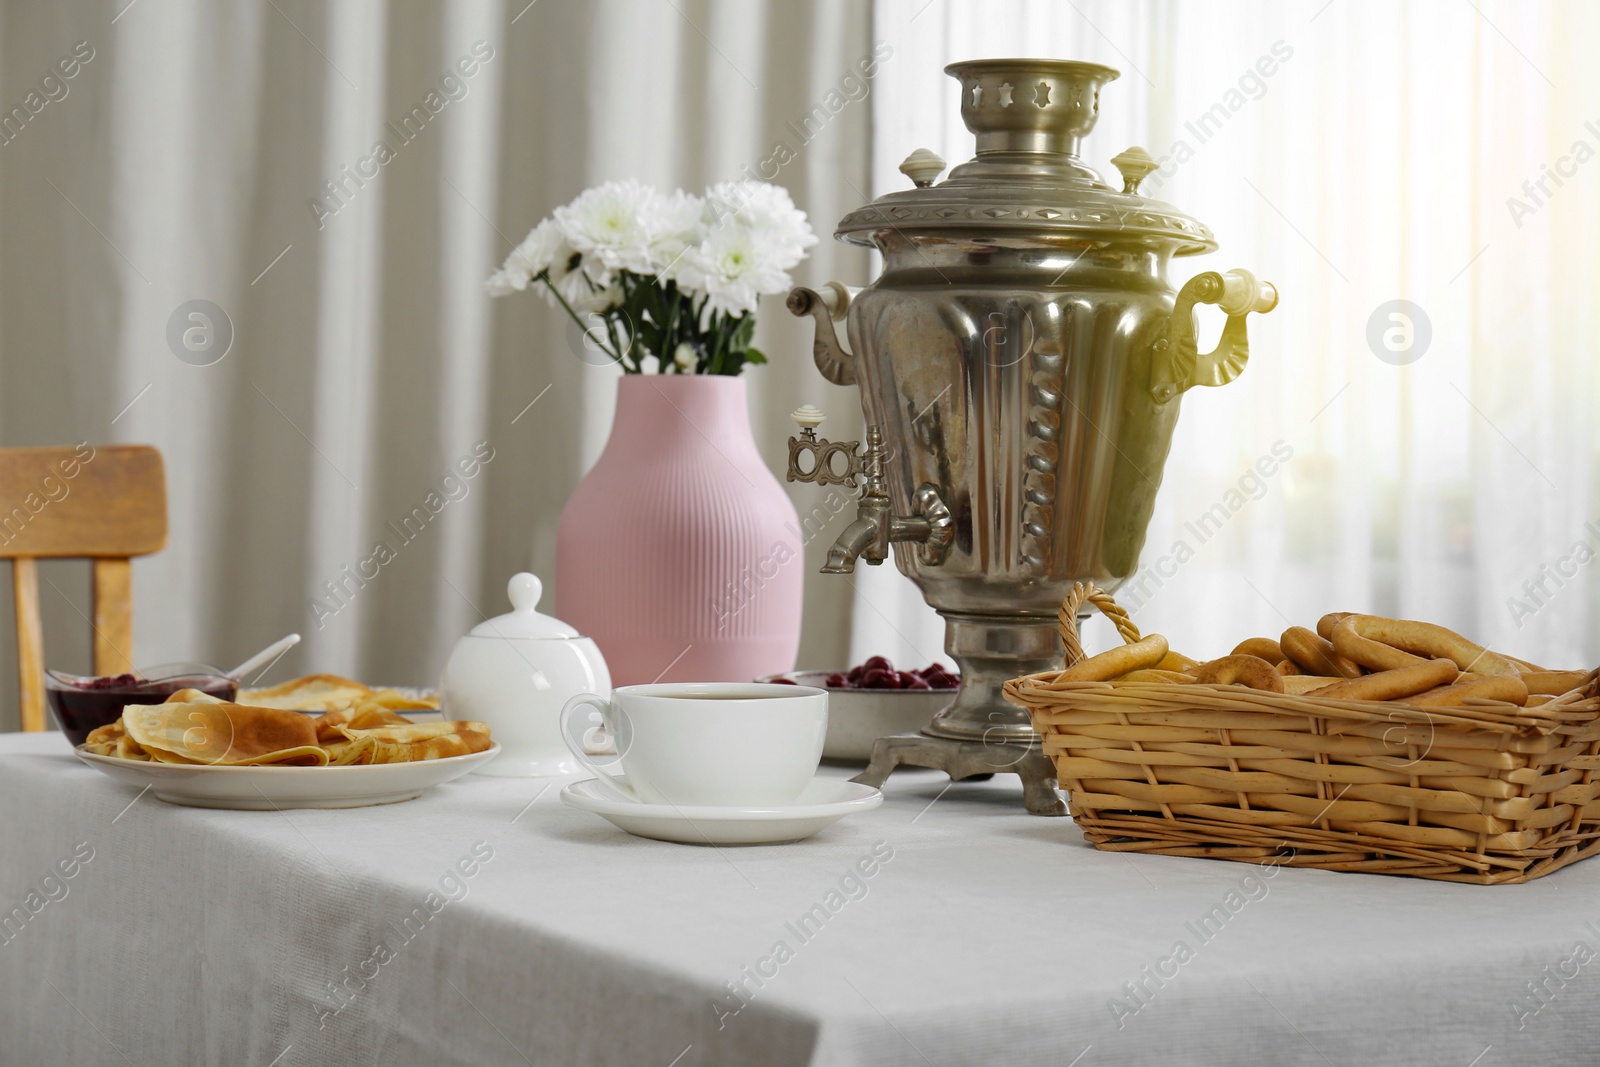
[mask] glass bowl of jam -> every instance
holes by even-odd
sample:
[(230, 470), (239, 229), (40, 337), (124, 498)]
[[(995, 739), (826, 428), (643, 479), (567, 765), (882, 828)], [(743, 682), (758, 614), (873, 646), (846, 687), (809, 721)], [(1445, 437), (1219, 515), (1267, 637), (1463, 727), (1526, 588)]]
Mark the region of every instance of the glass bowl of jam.
[(197, 663), (171, 663), (116, 676), (79, 676), (53, 670), (46, 670), (47, 698), (57, 723), (75, 747), (82, 744), (93, 729), (117, 721), (125, 705), (162, 703), (179, 690), (191, 688), (231, 702), (237, 694), (237, 680), (215, 667)]

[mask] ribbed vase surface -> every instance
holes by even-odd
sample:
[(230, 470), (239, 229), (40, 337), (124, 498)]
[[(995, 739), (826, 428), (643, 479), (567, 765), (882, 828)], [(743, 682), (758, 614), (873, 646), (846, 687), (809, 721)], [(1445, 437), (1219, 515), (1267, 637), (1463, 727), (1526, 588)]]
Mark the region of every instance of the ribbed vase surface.
[(702, 375), (630, 375), (620, 379), (614, 427), (599, 460), (572, 495), (560, 519), (557, 546), (557, 615), (599, 644), (616, 686), (666, 681), (741, 681), (794, 668), (799, 642), (804, 567), (799, 519), (783, 488), (761, 461), (750, 428), (745, 381), (738, 377)]

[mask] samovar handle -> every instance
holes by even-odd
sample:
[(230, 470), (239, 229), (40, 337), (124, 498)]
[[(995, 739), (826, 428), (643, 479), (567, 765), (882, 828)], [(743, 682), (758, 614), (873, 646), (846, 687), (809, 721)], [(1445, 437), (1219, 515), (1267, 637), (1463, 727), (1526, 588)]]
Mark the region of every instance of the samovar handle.
[[(1248, 361), (1249, 351), (1245, 318), (1250, 312), (1267, 313), (1278, 304), (1278, 290), (1269, 282), (1261, 282), (1248, 270), (1236, 269), (1224, 273), (1206, 272), (1191, 278), (1178, 293), (1165, 335), (1154, 343), (1150, 389), (1158, 403), (1164, 403), (1196, 385), (1221, 386), (1237, 378)], [(1197, 303), (1215, 304), (1228, 316), (1215, 350), (1201, 355), (1197, 347), (1194, 307)]]
[(853, 355), (840, 344), (833, 322), (844, 319), (855, 294), (860, 291), (830, 280), (819, 291), (797, 286), (789, 294), (785, 305), (796, 316), (812, 315), (816, 325), (813, 346), (814, 362), (824, 378), (836, 385), (847, 386), (857, 384)]

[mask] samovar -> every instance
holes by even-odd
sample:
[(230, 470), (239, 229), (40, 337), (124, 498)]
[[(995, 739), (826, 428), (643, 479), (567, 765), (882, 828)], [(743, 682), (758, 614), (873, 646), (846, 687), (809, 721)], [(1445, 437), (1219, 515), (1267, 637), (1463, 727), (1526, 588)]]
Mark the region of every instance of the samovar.
[[(884, 270), (859, 292), (836, 283), (791, 291), (789, 309), (816, 318), (815, 363), (830, 383), (859, 386), (867, 442), (828, 442), (802, 414), (802, 434), (790, 440), (790, 479), (859, 488), (858, 515), (830, 550), (824, 573), (849, 573), (859, 559), (878, 565), (890, 554), (946, 622), (946, 651), (960, 664), (961, 689), (923, 731), (934, 737), (989, 744), (1036, 742), (1025, 711), (1002, 699), (1004, 681), (1061, 664), (1056, 614), (1066, 592), (1080, 579), (1112, 591), (1136, 570), (1183, 394), (1194, 385), (1220, 386), (1238, 377), (1248, 358), (1245, 316), (1275, 307), (1277, 291), (1245, 270), (1200, 273), (1176, 292), (1166, 278), (1169, 258), (1215, 251), (1212, 231), (1174, 206), (1139, 195), (1139, 184), (1158, 164), (1140, 147), (1112, 159), (1123, 179), (1119, 190), (1080, 159), (1080, 141), (1096, 124), (1101, 88), (1120, 72), (1088, 62), (993, 58), (945, 67), (961, 84), (961, 116), (976, 138), (976, 156), (935, 185), (944, 161), (920, 149), (901, 166), (915, 187), (884, 195), (841, 220), (835, 237), (881, 251)], [(1227, 317), (1216, 349), (1198, 352), (1194, 305), (1217, 304)], [(849, 350), (837, 338), (834, 321), (847, 321)]]

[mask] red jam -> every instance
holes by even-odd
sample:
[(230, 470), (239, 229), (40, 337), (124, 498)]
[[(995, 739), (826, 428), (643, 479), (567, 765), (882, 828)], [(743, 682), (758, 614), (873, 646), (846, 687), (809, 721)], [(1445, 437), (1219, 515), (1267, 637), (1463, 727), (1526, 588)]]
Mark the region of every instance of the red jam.
[(93, 729), (117, 721), (125, 705), (162, 703), (175, 692), (188, 688), (196, 689), (223, 700), (233, 701), (238, 689), (233, 679), (212, 675), (204, 675), (143, 681), (131, 674), (90, 678), (78, 684), (63, 685), (53, 682), (48, 686), (48, 699), (57, 722), (74, 746), (82, 744)]

